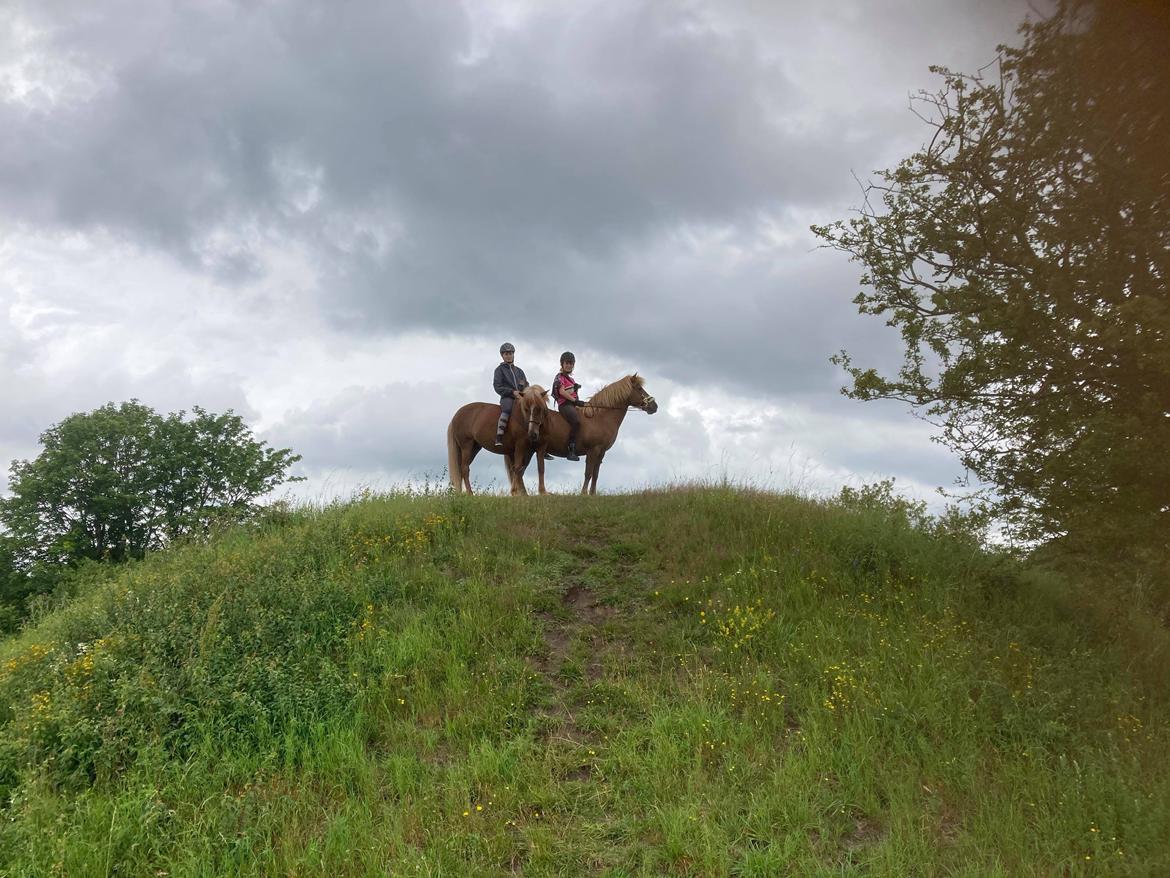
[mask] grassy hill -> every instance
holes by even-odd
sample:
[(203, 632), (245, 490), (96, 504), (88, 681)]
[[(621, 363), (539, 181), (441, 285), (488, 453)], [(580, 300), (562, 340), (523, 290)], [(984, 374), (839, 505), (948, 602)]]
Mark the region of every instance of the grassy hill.
[(369, 875), (482, 876), (505, 875), (1170, 875), (1170, 737), (1165, 698), (1132, 674), (1133, 649), (1095, 634), (1057, 596), (1065, 585), (980, 551), (969, 539), (911, 523), (903, 513), (718, 488), (622, 496), (526, 498), (388, 497), (274, 518), (262, 527), (157, 556), (96, 584), (0, 647), (0, 875)]

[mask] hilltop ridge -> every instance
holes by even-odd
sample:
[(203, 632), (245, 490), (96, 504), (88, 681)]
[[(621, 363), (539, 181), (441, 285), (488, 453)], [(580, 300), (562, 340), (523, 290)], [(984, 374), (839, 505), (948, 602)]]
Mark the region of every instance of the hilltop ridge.
[(594, 497), (508, 498), (398, 495), (276, 515), (262, 525), (156, 555), (78, 593), (35, 625), (0, 644), (0, 868), (5, 874), (248, 875), (650, 875), (1163, 874), (1170, 871), (1170, 734), (1164, 705), (1127, 673), (1124, 653), (1094, 639), (1047, 596), (1052, 583), (961, 533), (911, 516), (895, 504), (863, 506), (721, 487)]

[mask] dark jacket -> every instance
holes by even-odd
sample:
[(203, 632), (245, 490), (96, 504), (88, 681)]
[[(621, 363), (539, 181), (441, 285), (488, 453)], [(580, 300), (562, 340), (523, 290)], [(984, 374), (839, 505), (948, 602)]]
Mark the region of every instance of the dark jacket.
[(524, 371), (513, 364), (501, 363), (496, 367), (493, 380), (493, 385), (496, 392), (501, 398), (511, 397), (514, 390), (524, 390), (528, 385)]

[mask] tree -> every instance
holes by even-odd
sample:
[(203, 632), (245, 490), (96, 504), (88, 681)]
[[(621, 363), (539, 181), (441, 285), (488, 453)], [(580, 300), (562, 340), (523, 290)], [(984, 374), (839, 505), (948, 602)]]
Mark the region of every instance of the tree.
[(855, 299), (861, 313), (884, 316), (901, 333), (906, 355), (896, 377), (854, 365), (846, 351), (833, 358), (853, 377), (845, 393), (855, 399), (902, 399), (941, 428), (939, 440), (959, 453), (969, 472), (995, 489), (985, 502), (1018, 536), (1035, 541), (1071, 535), (1099, 550), (1167, 552), (1170, 527), (1170, 232), (1170, 15), (1162, 3), (1061, 1), (1049, 18), (1022, 25), (1023, 48), (1001, 48), (994, 74), (964, 75), (936, 67), (944, 82), (939, 93), (920, 93), (913, 106), (934, 131), (927, 145), (865, 187), (865, 203), (854, 220), (813, 227), (815, 235), (864, 264), (863, 289)]
[(183, 411), (163, 417), (135, 400), (115, 406), (112, 402), (92, 412), (72, 415), (41, 434), (42, 451), (35, 460), (13, 462), (10, 481), (12, 497), (0, 499), (0, 516), (16, 567), (27, 576), (37, 570), (73, 564), (83, 559), (118, 562), (138, 558), (177, 539), (207, 533), (216, 521), (244, 519), (256, 509), (256, 500), (284, 482), (300, 480), (285, 476), (290, 466), (301, 458), (289, 449), (273, 449), (253, 439), (250, 429), (233, 413), (218, 415), (194, 407), (190, 418)]
[(16, 630), (22, 613), (23, 602), (29, 592), (16, 566), (11, 542), (0, 533), (0, 638)]

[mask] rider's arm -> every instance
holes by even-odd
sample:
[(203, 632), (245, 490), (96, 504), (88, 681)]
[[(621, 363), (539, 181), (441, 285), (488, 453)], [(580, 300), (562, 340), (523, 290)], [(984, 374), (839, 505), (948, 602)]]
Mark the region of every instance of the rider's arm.
[(512, 390), (505, 381), (505, 374), (502, 364), (496, 367), (493, 379), (493, 387), (498, 396), (502, 398), (514, 395)]

